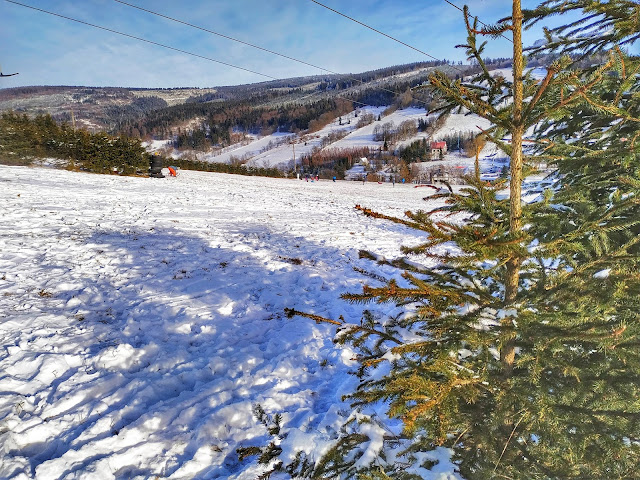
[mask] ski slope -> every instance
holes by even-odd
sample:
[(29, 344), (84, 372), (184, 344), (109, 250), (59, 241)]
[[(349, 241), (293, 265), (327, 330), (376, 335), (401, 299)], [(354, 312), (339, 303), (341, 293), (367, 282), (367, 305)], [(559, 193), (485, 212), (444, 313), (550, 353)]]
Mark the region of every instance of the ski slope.
[[(310, 156), (315, 149), (347, 149), (367, 147), (373, 152), (383, 148), (384, 141), (375, 141), (373, 131), (377, 127), (390, 122), (395, 127), (406, 121), (413, 121), (417, 124), (419, 119), (426, 119), (427, 113), (426, 109), (413, 107), (394, 111), (385, 116), (380, 116), (388, 107), (372, 107), (368, 106), (357, 110), (358, 116), (367, 113), (373, 114), (376, 120), (371, 124), (358, 128), (357, 123), (356, 111), (335, 119), (329, 124), (318, 131), (299, 135), (283, 132), (278, 132), (265, 136), (251, 136), (245, 142), (227, 147), (220, 152), (197, 152), (198, 160), (220, 163), (230, 163), (235, 160), (254, 167), (273, 167), (283, 169), (293, 169), (295, 154), (296, 165), (300, 165), (300, 159), (304, 156)], [(433, 136), (433, 140), (459, 134), (472, 133), (476, 134), (491, 126), (488, 121), (475, 115), (450, 114), (444, 124)], [(395, 144), (393, 148), (406, 147), (413, 142), (429, 137), (423, 131)], [(166, 141), (157, 141), (148, 143), (147, 148), (153, 152), (166, 146)], [(482, 158), (495, 155), (497, 148), (492, 144), (488, 144), (481, 154)], [(345, 136), (322, 147), (329, 135), (340, 132)], [(170, 150), (169, 154), (175, 158), (185, 153)]]
[[(0, 239), (0, 478), (49, 480), (142, 479), (254, 479), (264, 471), (253, 458), (239, 461), (236, 448), (266, 444), (269, 437), (251, 413), (257, 402), (270, 414), (283, 413), (284, 455), (303, 449), (318, 458), (328, 447), (351, 410), (340, 398), (354, 388), (352, 351), (333, 343), (334, 327), (301, 318), (287, 319), (283, 313), (286, 307), (359, 323), (365, 306), (344, 303), (339, 295), (377, 281), (355, 269), (386, 277), (399, 273), (357, 257), (359, 248), (388, 257), (400, 256), (399, 247), (424, 241), (424, 236), (399, 225), (363, 217), (353, 209), (358, 203), (390, 215), (438, 205), (422, 200), (432, 190), (408, 185), (326, 181), (312, 182), (182, 171), (177, 178), (154, 179), (96, 175), (54, 169), (0, 166), (0, 200), (4, 207)], [(422, 476), (428, 480), (457, 479), (446, 450), (437, 450), (437, 465)], [(392, 305), (367, 306), (381, 313), (397, 313)]]

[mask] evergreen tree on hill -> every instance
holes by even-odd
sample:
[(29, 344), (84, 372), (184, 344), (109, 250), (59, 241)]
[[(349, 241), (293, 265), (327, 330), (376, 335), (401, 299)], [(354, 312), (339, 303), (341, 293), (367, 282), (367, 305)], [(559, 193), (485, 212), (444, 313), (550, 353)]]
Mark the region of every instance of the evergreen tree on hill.
[[(353, 302), (392, 302), (406, 310), (394, 318), (367, 317), (358, 325), (340, 322), (339, 341), (351, 343), (358, 351), (360, 386), (349, 398), (364, 412), (377, 402), (388, 405), (387, 415), (402, 420), (403, 435), (382, 437), (385, 446), (367, 469), (358, 462), (378, 439), (371, 425), (383, 421), (361, 414), (368, 428), (351, 424), (310, 476), (317, 478), (372, 478), (418, 479), (425, 470), (425, 453), (439, 446), (450, 447), (465, 479), (511, 478), (516, 479), (639, 478), (640, 474), (640, 276), (640, 227), (640, 74), (638, 59), (626, 57), (619, 49), (612, 50), (604, 64), (582, 71), (568, 55), (557, 59), (540, 82), (524, 73), (521, 39), (522, 14), (519, 0), (514, 0), (512, 17), (482, 31), (465, 8), (468, 36), (465, 48), (482, 70), (475, 79), (453, 80), (439, 73), (429, 79), (444, 104), (443, 111), (460, 107), (490, 120), (494, 126), (482, 134), (511, 156), (508, 199), (499, 194), (506, 181), (490, 185), (470, 177), (468, 187), (448, 197), (448, 205), (435, 211), (408, 213), (406, 218), (389, 217), (359, 206), (363, 214), (408, 226), (430, 234), (425, 244), (403, 249), (406, 254), (428, 258), (430, 269), (402, 260), (377, 260), (402, 270), (402, 277), (344, 297)], [(582, 37), (574, 38), (587, 27), (593, 32), (605, 26), (604, 33), (589, 40), (600, 49), (636, 36), (620, 11), (633, 12), (639, 4), (628, 1), (597, 2), (549, 0), (526, 18), (535, 23), (567, 6), (597, 15), (584, 18), (593, 25), (562, 27), (556, 32), (569, 31), (560, 44), (548, 44), (576, 53), (584, 47)], [(557, 190), (547, 190), (541, 202), (522, 204), (522, 181), (528, 170), (521, 146), (525, 130), (537, 126), (537, 158), (555, 165)], [(498, 35), (509, 30), (514, 34), (513, 81), (491, 77), (482, 60), (484, 44), (477, 41), (481, 35)], [(330, 320), (301, 312), (288, 311), (320, 321)]]

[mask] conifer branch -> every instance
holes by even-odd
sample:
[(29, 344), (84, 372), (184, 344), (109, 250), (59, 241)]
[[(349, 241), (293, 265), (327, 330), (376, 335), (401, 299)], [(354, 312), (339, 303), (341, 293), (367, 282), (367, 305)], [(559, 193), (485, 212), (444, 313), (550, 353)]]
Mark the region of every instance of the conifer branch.
[(459, 47), (466, 47), (467, 49), (468, 59), (475, 58), (482, 69), (484, 74), (484, 78), (491, 84), (493, 80), (482, 57), (482, 53), (484, 49), (484, 44), (479, 48), (476, 47), (476, 35), (480, 32), (477, 30), (478, 18), (474, 18), (473, 28), (470, 23), (470, 13), (467, 5), (464, 5), (463, 12), (468, 35), (468, 44), (463, 46), (456, 46)]
[(401, 224), (406, 226), (410, 228), (418, 229), (422, 229), (424, 226), (416, 222), (411, 222), (394, 216), (390, 216), (376, 212), (368, 208), (357, 205), (356, 204), (355, 209), (360, 211), (366, 216), (378, 219), (382, 219), (390, 221), (394, 223)]
[(334, 320), (314, 314), (298, 311), (294, 309), (290, 308), (285, 308), (284, 311), (287, 318), (292, 318), (295, 316), (299, 316), (309, 318), (313, 320), (317, 323), (327, 323), (340, 326), (344, 325), (346, 323), (342, 320), (338, 321)]
[(495, 466), (493, 471), (496, 472), (499, 465), (503, 457), (509, 443), (513, 437), (514, 434), (520, 424), (525, 417), (526, 413), (527, 412), (525, 412), (514, 426), (507, 440)]
[(590, 417), (593, 416), (604, 416), (624, 418), (635, 420), (640, 419), (640, 408), (637, 412), (632, 412), (621, 410), (613, 410), (591, 409), (584, 408), (573, 405), (559, 404), (555, 404), (554, 407), (560, 410), (569, 411), (582, 414)]
[(439, 108), (444, 111), (449, 109), (462, 107), (485, 118), (498, 121), (498, 112), (493, 105), (483, 100), (477, 95), (471, 91), (470, 86), (464, 86), (459, 80), (456, 84), (452, 84), (450, 80), (439, 71), (429, 76), (429, 81), (433, 87), (440, 91), (443, 95), (450, 103), (445, 106)]
[(526, 112), (525, 113), (525, 118), (528, 118), (531, 112), (539, 102), (543, 95), (545, 93), (554, 77), (558, 72), (558, 68), (552, 65), (552, 66), (548, 68), (547, 73), (544, 78), (530, 102), (528, 103)]

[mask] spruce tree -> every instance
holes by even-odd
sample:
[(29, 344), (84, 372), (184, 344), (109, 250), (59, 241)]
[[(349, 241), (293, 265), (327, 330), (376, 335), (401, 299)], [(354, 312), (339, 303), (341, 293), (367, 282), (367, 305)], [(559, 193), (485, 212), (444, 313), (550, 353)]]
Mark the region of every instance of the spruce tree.
[[(600, 66), (581, 71), (572, 57), (563, 56), (551, 64), (542, 81), (525, 73), (520, 34), (523, 16), (518, 0), (514, 0), (512, 17), (481, 30), (465, 9), (468, 38), (464, 47), (481, 68), (474, 79), (452, 80), (442, 74), (433, 75), (429, 82), (440, 95), (444, 111), (460, 108), (488, 119), (495, 126), (482, 133), (511, 156), (508, 198), (501, 195), (505, 180), (489, 185), (472, 176), (467, 187), (447, 197), (447, 206), (428, 212), (408, 212), (406, 218), (389, 217), (359, 206), (363, 214), (415, 228), (430, 234), (423, 245), (403, 249), (406, 254), (428, 258), (429, 269), (401, 259), (376, 261), (402, 269), (402, 281), (391, 280), (380, 286), (365, 286), (362, 292), (344, 296), (354, 302), (392, 302), (405, 308), (404, 314), (390, 318), (367, 317), (359, 326), (343, 322), (338, 341), (351, 343), (360, 351), (359, 388), (349, 398), (360, 408), (380, 402), (388, 404), (388, 416), (403, 421), (403, 438), (384, 438), (387, 446), (366, 472), (358, 462), (372, 438), (351, 424), (334, 447), (317, 465), (313, 477), (354, 476), (359, 470), (363, 478), (420, 478), (426, 452), (443, 445), (452, 449), (465, 479), (639, 478), (640, 474), (640, 280), (639, 276), (640, 122), (638, 62), (615, 49)], [(601, 37), (591, 39), (602, 47), (634, 36), (619, 9), (638, 5), (627, 1), (597, 2), (548, 1), (525, 18), (534, 23), (564, 4), (576, 9), (599, 8), (587, 28), (610, 27)], [(537, 127), (536, 157), (555, 166), (555, 190), (547, 190), (538, 203), (522, 204), (522, 182), (528, 171), (521, 146), (526, 130)], [(480, 35), (499, 35), (509, 30), (514, 33), (513, 81), (491, 76), (482, 59), (484, 44), (477, 44)], [(579, 52), (582, 38), (571, 40), (581, 27), (553, 45)]]

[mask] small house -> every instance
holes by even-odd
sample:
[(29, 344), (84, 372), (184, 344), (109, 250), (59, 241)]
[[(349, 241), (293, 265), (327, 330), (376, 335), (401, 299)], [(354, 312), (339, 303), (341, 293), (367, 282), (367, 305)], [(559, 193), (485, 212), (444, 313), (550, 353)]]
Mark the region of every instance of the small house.
[(431, 154), (431, 158), (438, 158), (445, 155), (447, 151), (447, 145), (445, 141), (441, 141), (437, 142), (431, 142), (430, 145)]

